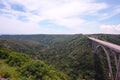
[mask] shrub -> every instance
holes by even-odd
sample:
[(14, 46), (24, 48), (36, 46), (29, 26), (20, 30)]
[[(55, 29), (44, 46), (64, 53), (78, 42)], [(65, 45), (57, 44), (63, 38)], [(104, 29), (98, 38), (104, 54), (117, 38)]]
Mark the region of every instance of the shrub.
[(8, 58), (9, 54), (10, 51), (6, 49), (0, 49), (0, 59), (4, 59)]
[(33, 80), (66, 80), (64, 76), (61, 74), (61, 76), (59, 72), (58, 72), (50, 66), (46, 65), (44, 62), (40, 61), (33, 61), (29, 62), (19, 69), (19, 73), (20, 72), (22, 76), (24, 76), (28, 78), (28, 77)]
[(10, 54), (6, 62), (11, 66), (21, 66), (26, 62), (30, 60), (31, 60), (31, 58), (24, 54), (16, 53), (12, 53), (14, 52), (10, 53)]

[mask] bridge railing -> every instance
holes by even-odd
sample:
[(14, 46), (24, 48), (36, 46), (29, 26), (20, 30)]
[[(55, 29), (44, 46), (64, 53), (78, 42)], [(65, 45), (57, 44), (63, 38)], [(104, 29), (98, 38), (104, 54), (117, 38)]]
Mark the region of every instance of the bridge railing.
[(120, 53), (120, 45), (118, 45), (108, 42), (97, 39), (92, 37), (88, 37), (89, 39), (96, 42), (100, 44), (113, 50), (119, 53)]

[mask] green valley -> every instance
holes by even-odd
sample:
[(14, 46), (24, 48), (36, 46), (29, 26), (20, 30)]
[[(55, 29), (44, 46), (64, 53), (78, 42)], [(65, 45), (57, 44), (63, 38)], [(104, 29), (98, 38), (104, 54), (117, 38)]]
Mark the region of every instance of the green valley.
[[(107, 41), (120, 45), (120, 35), (101, 34), (85, 35), (81, 34), (69, 35), (45, 35), (41, 34), (39, 35), (1, 35), (0, 38), (0, 77), (5, 78), (12, 80), (95, 80), (95, 75), (96, 73), (94, 67), (94, 57), (92, 49), (90, 39), (89, 41), (88, 36), (93, 36), (99, 39)], [(110, 80), (106, 78), (105, 80)]]

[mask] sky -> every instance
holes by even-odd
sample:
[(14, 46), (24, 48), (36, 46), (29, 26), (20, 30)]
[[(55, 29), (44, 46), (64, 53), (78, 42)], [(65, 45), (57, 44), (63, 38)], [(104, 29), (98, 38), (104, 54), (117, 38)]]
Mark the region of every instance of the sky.
[(116, 34), (120, 34), (120, 0), (0, 0), (0, 34), (82, 34), (92, 34), (97, 33)]

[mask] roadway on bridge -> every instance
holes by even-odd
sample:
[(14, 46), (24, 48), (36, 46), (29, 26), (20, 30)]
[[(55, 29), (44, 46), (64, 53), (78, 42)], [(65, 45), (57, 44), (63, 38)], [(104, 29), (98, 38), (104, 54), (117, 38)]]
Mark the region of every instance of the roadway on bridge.
[(108, 42), (97, 39), (92, 37), (88, 37), (89, 39), (94, 41), (98, 43), (99, 44), (100, 44), (109, 48), (112, 49), (117, 52), (120, 53), (120, 45), (118, 45)]

